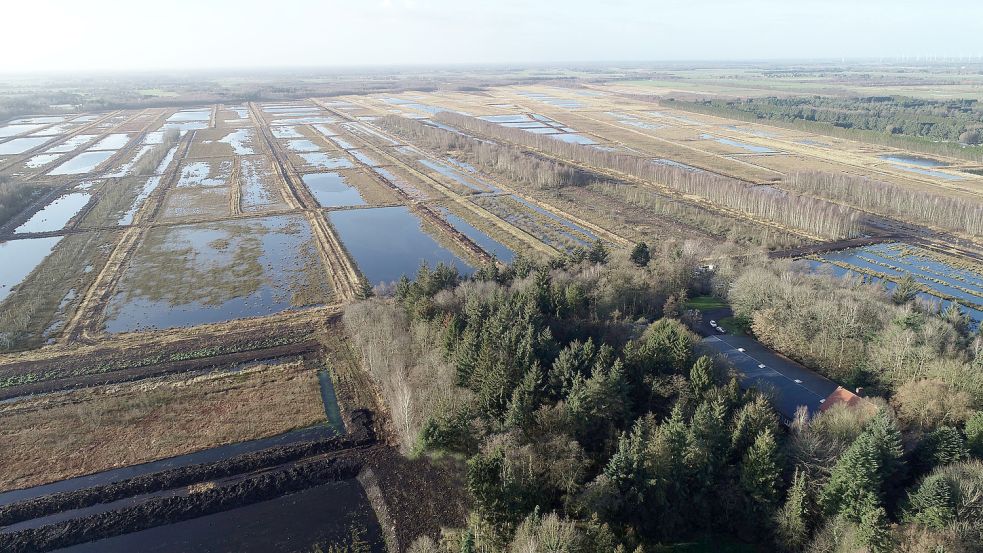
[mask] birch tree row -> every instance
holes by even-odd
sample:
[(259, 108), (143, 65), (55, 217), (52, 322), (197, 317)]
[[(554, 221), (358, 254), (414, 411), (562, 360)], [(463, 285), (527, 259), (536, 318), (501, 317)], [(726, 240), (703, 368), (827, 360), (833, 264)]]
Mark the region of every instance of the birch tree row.
[(763, 186), (750, 186), (739, 180), (707, 172), (695, 172), (654, 162), (647, 158), (602, 150), (591, 146), (563, 142), (547, 136), (530, 133), (520, 129), (504, 127), (472, 117), (449, 112), (440, 112), (435, 117), (438, 121), (462, 130), (504, 140), (597, 168), (615, 171), (648, 181), (663, 184), (682, 193), (698, 196), (720, 206), (735, 209), (828, 239), (848, 238), (860, 235), (862, 214), (856, 210), (824, 200)]
[(785, 180), (785, 189), (855, 206), (861, 209), (887, 216), (896, 217), (909, 221), (934, 225), (950, 230), (983, 236), (983, 203), (972, 199), (941, 195), (914, 189), (909, 187), (845, 174), (836, 174), (812, 171), (794, 173)]
[(451, 151), (459, 151), (470, 155), (473, 161), (483, 169), (494, 174), (500, 174), (514, 181), (524, 183), (543, 190), (554, 189), (567, 185), (580, 186), (588, 184), (597, 178), (593, 174), (570, 165), (533, 155), (524, 150), (511, 146), (476, 140), (472, 137), (429, 126), (415, 120), (389, 114), (381, 122), (388, 129), (423, 147), (446, 152)]

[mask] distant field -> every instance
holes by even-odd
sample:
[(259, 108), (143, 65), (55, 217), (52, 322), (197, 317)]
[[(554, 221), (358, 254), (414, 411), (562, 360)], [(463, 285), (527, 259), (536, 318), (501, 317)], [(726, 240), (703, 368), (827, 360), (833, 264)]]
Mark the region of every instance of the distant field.
[(764, 70), (673, 70), (662, 73), (673, 78), (657, 78), (617, 81), (609, 86), (636, 89), (641, 93), (671, 94), (676, 93), (753, 97), (759, 96), (817, 94), (840, 96), (868, 96), (901, 95), (918, 98), (944, 100), (965, 98), (983, 100), (983, 76), (973, 72), (943, 71), (935, 72), (901, 71), (873, 66), (867, 71), (856, 69), (848, 71), (787, 71), (783, 74), (768, 72)]

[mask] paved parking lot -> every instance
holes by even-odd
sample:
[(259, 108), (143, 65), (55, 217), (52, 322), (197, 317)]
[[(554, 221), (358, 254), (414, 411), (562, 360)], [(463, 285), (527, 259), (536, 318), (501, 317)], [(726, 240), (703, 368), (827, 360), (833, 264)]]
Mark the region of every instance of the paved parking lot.
[(746, 387), (754, 386), (772, 393), (776, 408), (784, 419), (791, 419), (799, 406), (806, 406), (810, 413), (816, 413), (826, 398), (838, 387), (836, 383), (769, 349), (756, 340), (748, 336), (739, 336), (720, 332), (710, 324), (710, 320), (717, 321), (731, 315), (729, 308), (705, 311), (703, 323), (699, 329), (704, 336), (702, 344), (726, 358), (744, 377), (742, 385)]

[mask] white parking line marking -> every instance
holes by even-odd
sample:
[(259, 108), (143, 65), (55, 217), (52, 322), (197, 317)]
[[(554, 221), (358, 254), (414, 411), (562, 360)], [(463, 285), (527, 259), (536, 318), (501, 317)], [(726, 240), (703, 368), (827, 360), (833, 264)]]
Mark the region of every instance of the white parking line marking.
[[(775, 373), (787, 380), (791, 381), (813, 394), (822, 398), (822, 396), (804, 384), (801, 380), (792, 378), (780, 370), (770, 369)], [(765, 365), (760, 363), (760, 361), (749, 354), (745, 353), (745, 348), (739, 347), (735, 349), (759, 364), (759, 368), (765, 368)], [(718, 341), (733, 347), (733, 345), (719, 337), (711, 337), (716, 341)], [(821, 399), (821, 403), (826, 400)]]

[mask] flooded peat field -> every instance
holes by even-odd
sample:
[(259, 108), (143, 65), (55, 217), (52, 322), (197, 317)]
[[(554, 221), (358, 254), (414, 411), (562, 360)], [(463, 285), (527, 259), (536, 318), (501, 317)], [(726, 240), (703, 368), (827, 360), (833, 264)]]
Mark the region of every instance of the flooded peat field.
[(151, 230), (135, 253), (107, 307), (105, 328), (112, 333), (151, 329), (184, 327), (274, 313), (293, 308), (326, 304), (331, 297), (330, 284), (324, 273), (308, 221), (298, 214), (160, 227)]
[(78, 215), (91, 199), (91, 194), (84, 192), (73, 192), (56, 198), (51, 202), (35, 213), (29, 219), (14, 230), (14, 234), (24, 234), (50, 232), (62, 230), (72, 218)]
[(471, 265), (424, 230), (420, 218), (407, 207), (401, 206), (333, 211), (327, 214), (329, 221), (337, 231), (345, 247), (354, 259), (365, 278), (373, 285), (394, 283), (404, 276), (413, 277), (423, 262), (433, 267), (441, 263), (457, 268), (464, 276), (473, 273)]
[(519, 129), (530, 133), (547, 135), (557, 140), (570, 143), (585, 145), (597, 145), (596, 141), (589, 137), (578, 133), (572, 128), (566, 126), (562, 123), (544, 115), (534, 113), (532, 114), (514, 114), (483, 116), (479, 118), (505, 127)]
[(302, 180), (321, 207), (337, 207), (366, 205), (366, 201), (356, 187), (349, 184), (345, 175), (338, 172), (327, 172), (323, 173), (314, 173), (303, 175)]
[(567, 219), (515, 195), (493, 196), (477, 197), (473, 201), (496, 216), (533, 236), (538, 240), (553, 247), (559, 251), (569, 252), (579, 248), (587, 248), (598, 238), (594, 233)]
[(0, 266), (0, 303), (4, 300), (18, 284), (38, 266), (49, 254), (62, 237), (47, 237), (43, 238), (24, 239), (0, 242), (0, 256), (4, 261)]
[(70, 318), (81, 301), (84, 292), (95, 277), (108, 256), (116, 237), (110, 230), (72, 233), (60, 236), (15, 239), (0, 243), (0, 304), (0, 351), (13, 348), (36, 347), (60, 334), (66, 321)]
[(712, 140), (725, 145), (735, 147), (755, 153), (776, 153), (776, 151), (770, 148), (751, 144), (723, 137), (718, 137), (705, 133), (700, 135), (701, 138), (705, 140)]
[(978, 327), (983, 321), (983, 275), (971, 268), (956, 266), (937, 258), (924, 249), (901, 243), (887, 243), (826, 253), (811, 260), (812, 266), (832, 271), (833, 275), (868, 275), (877, 280), (883, 280), (887, 289), (894, 289), (896, 281), (909, 274), (921, 285), (928, 290), (919, 294), (921, 298), (939, 303), (943, 309), (955, 301)]
[(441, 215), (454, 229), (463, 234), (483, 250), (494, 257), (498, 260), (507, 263), (511, 263), (515, 257), (515, 252), (507, 246), (487, 235), (465, 219), (451, 212), (445, 208), (440, 208)]

